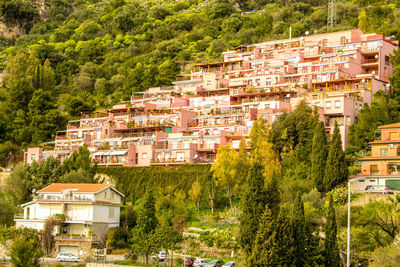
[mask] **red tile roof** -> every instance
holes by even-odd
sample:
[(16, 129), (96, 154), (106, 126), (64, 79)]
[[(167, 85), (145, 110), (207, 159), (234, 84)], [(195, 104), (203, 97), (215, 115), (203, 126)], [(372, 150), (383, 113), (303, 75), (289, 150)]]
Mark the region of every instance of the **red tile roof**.
[(380, 126), (377, 128), (382, 129), (387, 129), (396, 128), (400, 128), (400, 122), (396, 123), (390, 124)]
[(75, 191), (73, 192), (84, 193), (95, 193), (104, 189), (111, 186), (110, 184), (68, 184), (54, 183), (38, 191), (38, 193), (60, 193), (65, 190), (70, 189), (75, 189)]

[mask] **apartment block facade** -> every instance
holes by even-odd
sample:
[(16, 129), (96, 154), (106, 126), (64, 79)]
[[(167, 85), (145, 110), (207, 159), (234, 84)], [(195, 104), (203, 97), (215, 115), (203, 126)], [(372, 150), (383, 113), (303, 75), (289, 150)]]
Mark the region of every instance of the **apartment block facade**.
[(368, 185), (375, 186), (387, 186), (392, 190), (400, 190), (400, 123), (395, 123), (393, 124), (385, 125), (378, 127), (380, 136), (380, 139), (369, 143), (370, 148), (366, 155), (359, 160), (361, 165), (361, 173), (352, 177), (353, 178), (358, 178), (353, 184), (353, 191), (363, 191)]
[(365, 103), (370, 103), (374, 93), (380, 90), (389, 91), (388, 77), (394, 72), (389, 63), (389, 56), (397, 46), (397, 42), (379, 34), (365, 34), (359, 29), (352, 30), (246, 45), (223, 53), (224, 61), (194, 65), (189, 79), (174, 82), (172, 87), (164, 88), (151, 88), (139, 96), (133, 96), (130, 101), (119, 104), (108, 110), (89, 115), (84, 115), (78, 120), (70, 121), (65, 132), (58, 132), (51, 148), (30, 148), (25, 154), (25, 162), (39, 161), (49, 156), (54, 156), (62, 161), (80, 146), (86, 144), (91, 152), (94, 160), (101, 166), (137, 166), (170, 165), (189, 163), (211, 163), (215, 160), (218, 146), (228, 144), (236, 150), (241, 139), (247, 140), (254, 120), (261, 117), (271, 124), (283, 112), (293, 110), (300, 101), (304, 100), (311, 106), (318, 107), (321, 119), (325, 124), (327, 133), (332, 132), (336, 120), (339, 125), (345, 148), (349, 126), (354, 122), (359, 111)]

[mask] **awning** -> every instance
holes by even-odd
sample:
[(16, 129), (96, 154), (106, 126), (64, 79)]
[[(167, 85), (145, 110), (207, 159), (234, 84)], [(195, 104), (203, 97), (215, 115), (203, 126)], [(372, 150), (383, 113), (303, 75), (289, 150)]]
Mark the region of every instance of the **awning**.
[(107, 156), (120, 155), (124, 155), (129, 151), (127, 150), (115, 150), (111, 151), (98, 151), (94, 153), (93, 152), (93, 156)]
[(114, 150), (116, 151), (111, 151), (108, 155), (112, 156), (115, 155), (124, 155), (129, 151), (127, 150)]

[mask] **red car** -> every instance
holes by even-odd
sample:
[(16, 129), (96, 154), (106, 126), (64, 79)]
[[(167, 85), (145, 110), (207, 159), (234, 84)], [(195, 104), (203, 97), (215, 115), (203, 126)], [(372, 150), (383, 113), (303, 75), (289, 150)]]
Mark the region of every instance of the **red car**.
[(185, 257), (184, 260), (184, 266), (191, 267), (193, 267), (193, 262), (194, 264), (195, 258), (193, 257)]

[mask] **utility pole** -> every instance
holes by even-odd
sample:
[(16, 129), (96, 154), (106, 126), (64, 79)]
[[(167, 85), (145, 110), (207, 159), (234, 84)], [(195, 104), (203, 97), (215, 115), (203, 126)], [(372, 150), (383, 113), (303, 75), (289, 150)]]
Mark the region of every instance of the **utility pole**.
[(336, 23), (336, 4), (337, 0), (329, 0), (328, 7), (328, 18), (327, 23), (328, 27), (333, 27)]

